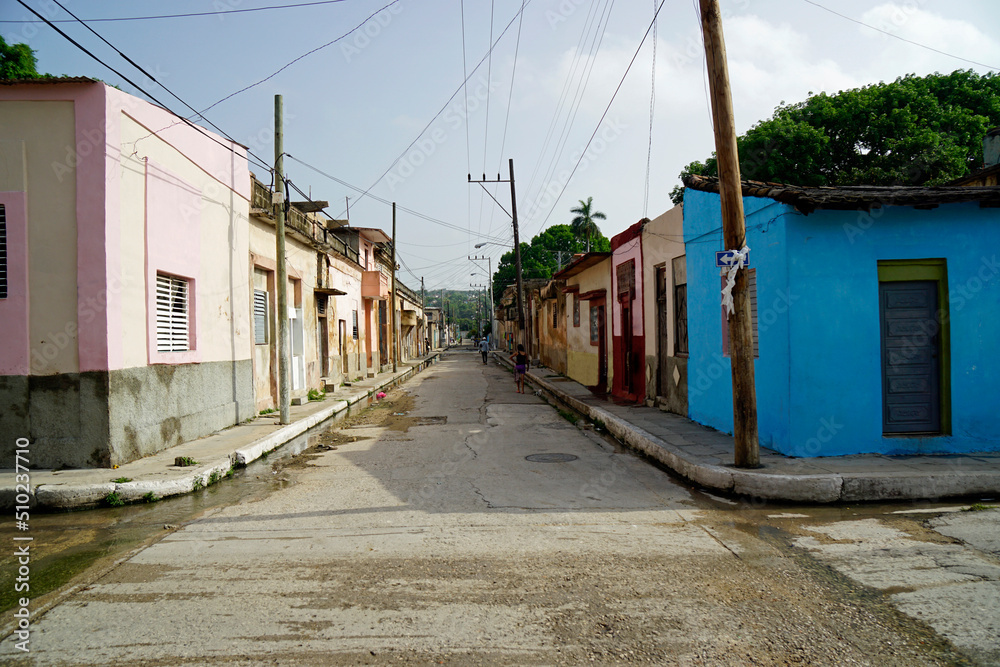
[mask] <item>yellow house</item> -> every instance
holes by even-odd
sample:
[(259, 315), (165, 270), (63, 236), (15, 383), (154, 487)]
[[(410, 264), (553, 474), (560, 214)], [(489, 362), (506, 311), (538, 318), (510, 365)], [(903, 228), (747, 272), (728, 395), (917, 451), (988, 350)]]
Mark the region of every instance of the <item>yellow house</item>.
[(566, 336), (566, 376), (601, 393), (606, 392), (612, 379), (608, 356), (610, 349), (610, 335), (607, 298), (611, 287), (610, 252), (592, 252), (578, 256), (565, 268), (554, 275), (554, 279), (565, 281), (567, 321)]

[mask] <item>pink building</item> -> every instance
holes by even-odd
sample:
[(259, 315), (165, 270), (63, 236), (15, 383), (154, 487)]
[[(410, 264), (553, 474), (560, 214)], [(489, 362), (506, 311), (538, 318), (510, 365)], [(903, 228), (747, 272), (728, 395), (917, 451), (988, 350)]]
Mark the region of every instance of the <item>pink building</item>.
[(254, 414), (251, 349), (248, 219), (250, 182), (245, 148), (185, 122), (164, 110), (92, 79), (78, 78), (1, 83), (0, 88), (0, 229), (6, 249), (0, 273), (0, 440), (9, 448), (19, 436), (32, 440), (32, 464), (38, 467), (99, 467), (123, 463), (242, 421)]

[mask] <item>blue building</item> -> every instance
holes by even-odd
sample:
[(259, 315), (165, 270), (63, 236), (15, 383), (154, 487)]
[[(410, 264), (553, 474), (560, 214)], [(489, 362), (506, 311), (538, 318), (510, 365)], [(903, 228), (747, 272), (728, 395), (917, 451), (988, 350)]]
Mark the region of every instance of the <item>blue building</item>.
[[(1000, 216), (1000, 187), (873, 187), (813, 188), (743, 182), (755, 348), (755, 374), (760, 444), (791, 456), (835, 456), (863, 453), (906, 454), (1000, 451)], [(732, 389), (727, 328), (719, 294), (724, 281), (715, 262), (715, 252), (724, 249), (717, 180), (695, 176), (685, 180), (683, 224), (687, 258), (689, 357), (688, 395), (690, 419), (730, 433), (733, 428)]]

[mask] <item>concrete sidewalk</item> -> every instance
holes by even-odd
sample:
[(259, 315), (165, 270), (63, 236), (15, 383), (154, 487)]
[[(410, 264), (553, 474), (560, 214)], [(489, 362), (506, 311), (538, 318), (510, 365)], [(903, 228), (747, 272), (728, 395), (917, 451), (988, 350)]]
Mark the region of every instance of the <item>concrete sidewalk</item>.
[[(225, 477), (231, 468), (244, 466), (265, 454), (289, 442), (315, 426), (356, 404), (367, 406), (368, 398), (381, 390), (402, 382), (440, 358), (440, 350), (423, 357), (397, 366), (397, 372), (383, 373), (327, 393), (325, 400), (291, 407), (291, 424), (280, 426), (277, 413), (260, 416), (251, 422), (239, 424), (208, 436), (174, 446), (155, 454), (112, 469), (29, 470), (28, 504), (32, 507), (59, 510), (99, 507), (110, 493), (115, 492), (125, 502), (141, 501), (151, 492), (157, 499), (190, 492)], [(0, 509), (7, 510), (23, 504), (23, 496), (19, 501), (14, 469), (0, 470)], [(189, 457), (199, 464), (183, 467), (173, 465), (177, 457)], [(123, 477), (132, 481), (112, 482)]]
[[(585, 387), (548, 369), (542, 368), (529, 371), (526, 378), (529, 382), (593, 421), (603, 423), (611, 434), (629, 446), (644, 453), (693, 483), (709, 489), (769, 500), (815, 503), (918, 500), (950, 497), (995, 498), (1000, 496), (1000, 453), (906, 456), (864, 455), (837, 457), (793, 458), (765, 448), (760, 449), (761, 468), (743, 469), (734, 467), (734, 445), (732, 436), (698, 424), (686, 418), (651, 407), (619, 405), (597, 397)], [(493, 356), (510, 368), (506, 355), (497, 354)]]

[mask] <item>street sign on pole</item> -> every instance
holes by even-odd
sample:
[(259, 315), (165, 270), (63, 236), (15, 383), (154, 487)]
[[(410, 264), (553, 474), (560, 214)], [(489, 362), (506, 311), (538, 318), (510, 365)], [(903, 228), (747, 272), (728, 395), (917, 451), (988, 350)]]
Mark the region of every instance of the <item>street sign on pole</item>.
[[(716, 266), (719, 268), (728, 268), (736, 264), (738, 260), (737, 256), (739, 252), (732, 250), (728, 250), (724, 251), (716, 251)], [(744, 262), (744, 267), (750, 267), (749, 253), (747, 253)]]

